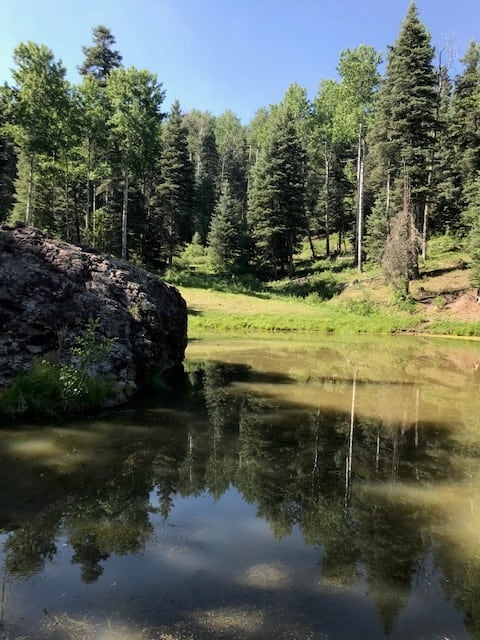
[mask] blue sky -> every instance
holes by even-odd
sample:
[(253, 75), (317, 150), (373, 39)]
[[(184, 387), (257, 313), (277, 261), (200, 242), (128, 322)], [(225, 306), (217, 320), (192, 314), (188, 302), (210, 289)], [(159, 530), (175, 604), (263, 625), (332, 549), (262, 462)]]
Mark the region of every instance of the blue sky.
[[(19, 42), (29, 40), (48, 45), (67, 67), (69, 80), (78, 81), (76, 66), (82, 62), (81, 46), (91, 44), (91, 32), (94, 25), (105, 24), (115, 36), (126, 66), (133, 65), (156, 73), (167, 93), (166, 108), (177, 97), (184, 111), (197, 108), (219, 114), (230, 107), (246, 124), (258, 108), (279, 101), (290, 83), (297, 82), (307, 88), (310, 98), (314, 96), (322, 79), (336, 77), (336, 66), (341, 49), (354, 48), (363, 43), (373, 46), (385, 54), (387, 45), (394, 42), (408, 7), (408, 0), (0, 0), (0, 82), (9, 81), (13, 50)], [(421, 18), (429, 29), (436, 48), (443, 48), (446, 42), (461, 58), (470, 39), (480, 40), (480, 0), (417, 0)]]

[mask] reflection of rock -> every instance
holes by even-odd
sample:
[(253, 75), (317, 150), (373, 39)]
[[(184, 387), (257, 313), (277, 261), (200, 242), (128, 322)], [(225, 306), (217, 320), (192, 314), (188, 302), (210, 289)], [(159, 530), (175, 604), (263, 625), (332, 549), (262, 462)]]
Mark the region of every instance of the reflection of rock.
[(73, 340), (84, 332), (89, 318), (99, 318), (99, 335), (115, 339), (113, 347), (98, 373), (112, 375), (118, 382), (119, 390), (115, 401), (120, 402), (128, 398), (144, 381), (154, 367), (170, 368), (182, 362), (186, 345), (186, 304), (176, 289), (141, 269), (127, 263), (110, 258), (52, 239), (40, 230), (17, 223), (14, 227), (3, 225), (0, 230), (0, 385), (6, 385), (14, 373), (28, 365), (34, 356), (48, 354), (67, 361)]

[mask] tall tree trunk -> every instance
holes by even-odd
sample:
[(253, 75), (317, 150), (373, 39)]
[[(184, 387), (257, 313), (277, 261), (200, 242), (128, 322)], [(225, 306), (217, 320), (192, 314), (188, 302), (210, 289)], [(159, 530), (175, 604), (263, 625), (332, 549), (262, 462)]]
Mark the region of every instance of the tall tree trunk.
[(391, 188), (391, 177), (390, 166), (387, 171), (386, 193), (386, 208), (387, 222), (388, 222), (390, 215), (390, 210)]
[(358, 179), (357, 188), (357, 262), (358, 273), (362, 273), (363, 269), (362, 258), (362, 251), (363, 245), (362, 241), (363, 231), (363, 219), (364, 197), (364, 176), (365, 154), (365, 141), (363, 135), (362, 124), (360, 126), (357, 162), (358, 160), (357, 175)]
[(307, 232), (310, 249), (313, 261), (314, 260), (316, 260), (316, 255), (312, 237), (312, 235), (309, 227), (307, 231)]
[(198, 182), (201, 174), (202, 165), (201, 158), (201, 151), (203, 139), (203, 128), (201, 128), (199, 132), (199, 151), (197, 157), (196, 167), (195, 172), (195, 176)]
[(288, 235), (288, 272), (289, 278), (293, 278), (294, 273), (293, 256), (294, 251), (293, 244), (293, 233), (291, 230)]
[(171, 268), (173, 264), (174, 244), (174, 226), (173, 209), (170, 204), (169, 222), (169, 226), (168, 249), (168, 264)]
[(65, 149), (64, 151), (64, 174), (65, 178), (64, 183), (64, 211), (66, 230), (66, 234), (67, 242), (72, 241), (71, 224), (70, 214), (69, 207), (69, 174), (68, 159)]
[(92, 246), (95, 247), (97, 243), (96, 240), (96, 185), (95, 182), (92, 186)]
[(326, 146), (325, 142), (325, 181), (324, 185), (325, 205), (325, 225), (326, 243), (326, 247), (325, 251), (327, 258), (330, 254), (330, 248), (329, 225), (329, 180), (330, 164)]
[(128, 194), (129, 182), (128, 169), (124, 167), (124, 191), (123, 195), (122, 218), (122, 246), (121, 255), (122, 259), (127, 260), (127, 231), (128, 209)]
[[(424, 208), (422, 237), (422, 259), (426, 262), (427, 256), (428, 229), (430, 208), (430, 191), (432, 182), (435, 153), (435, 149), (437, 138), (437, 130), (433, 130), (432, 145), (430, 156), (430, 161), (427, 179), (427, 192)], [(442, 75), (442, 51), (440, 51), (437, 72), (437, 76), (438, 80), (437, 85), (437, 93), (438, 99), (435, 111), (436, 120), (438, 123), (440, 116), (440, 111), (441, 97), (443, 88)]]
[(85, 230), (85, 240), (87, 244), (89, 244), (90, 238), (90, 213), (92, 205), (91, 200), (91, 183), (90, 179), (91, 165), (91, 143), (89, 139), (88, 144), (87, 169), (86, 195), (87, 195), (86, 209), (84, 222)]
[(425, 262), (427, 258), (427, 244), (428, 228), (429, 216), (430, 194), (430, 189), (432, 180), (433, 168), (433, 160), (429, 167), (427, 181), (427, 191), (424, 208), (423, 222), (422, 237), (422, 258)]
[(80, 245), (81, 239), (80, 220), (77, 189), (73, 189), (74, 216), (75, 226), (76, 238), (76, 242)]
[(32, 204), (33, 186), (33, 181), (34, 159), (34, 155), (33, 152), (30, 156), (29, 168), (28, 191), (26, 209), (26, 224), (29, 225), (31, 221)]

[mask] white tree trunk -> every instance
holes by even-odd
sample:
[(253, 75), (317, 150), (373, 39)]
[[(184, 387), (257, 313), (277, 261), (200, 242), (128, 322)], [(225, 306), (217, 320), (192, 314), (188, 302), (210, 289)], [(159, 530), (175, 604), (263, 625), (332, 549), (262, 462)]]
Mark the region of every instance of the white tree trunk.
[(26, 225), (30, 224), (31, 220), (32, 203), (33, 185), (33, 179), (34, 157), (33, 153), (30, 157), (29, 169), (28, 190), (26, 209)]
[(123, 195), (122, 218), (122, 248), (121, 255), (122, 259), (127, 260), (127, 231), (128, 209), (128, 190), (129, 184), (128, 171), (129, 170), (125, 169), (124, 174), (124, 191)]

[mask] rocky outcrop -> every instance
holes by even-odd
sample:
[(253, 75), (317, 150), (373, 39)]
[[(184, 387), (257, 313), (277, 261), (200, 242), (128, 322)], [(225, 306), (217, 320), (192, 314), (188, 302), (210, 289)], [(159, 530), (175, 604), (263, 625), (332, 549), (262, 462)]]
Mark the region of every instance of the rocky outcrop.
[(90, 318), (98, 319), (98, 337), (114, 338), (112, 348), (95, 373), (112, 376), (117, 383), (118, 393), (112, 402), (119, 403), (128, 399), (142, 386), (154, 368), (172, 369), (182, 362), (187, 342), (187, 314), (185, 302), (176, 289), (143, 270), (125, 262), (113, 259), (76, 246), (57, 241), (35, 228), (18, 223), (14, 226), (0, 226), (0, 386), (6, 386), (15, 374), (26, 367), (35, 356), (48, 356), (66, 362), (71, 361), (71, 350), (76, 337), (82, 335)]

